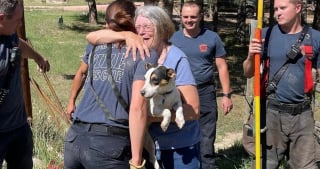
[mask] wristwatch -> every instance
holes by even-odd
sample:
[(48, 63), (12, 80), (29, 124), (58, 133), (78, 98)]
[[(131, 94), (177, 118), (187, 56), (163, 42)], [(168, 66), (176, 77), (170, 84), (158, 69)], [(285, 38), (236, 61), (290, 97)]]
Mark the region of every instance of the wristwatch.
[(227, 97), (227, 98), (231, 99), (231, 92), (229, 93), (222, 93), (223, 97)]

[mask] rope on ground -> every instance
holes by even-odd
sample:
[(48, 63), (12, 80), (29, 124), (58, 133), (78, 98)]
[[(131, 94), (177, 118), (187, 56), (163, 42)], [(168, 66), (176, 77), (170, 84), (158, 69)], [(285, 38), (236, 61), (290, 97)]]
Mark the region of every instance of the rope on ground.
[(63, 119), (62, 122), (63, 122), (67, 125), (71, 124), (64, 112), (61, 104), (49, 80), (49, 79), (45, 73), (43, 73), (51, 92), (51, 93), (55, 98), (55, 102), (51, 100), (51, 99), (41, 88), (39, 84), (32, 78), (31, 77), (30, 82), (33, 88), (34, 88), (38, 95), (41, 99), (49, 112), (55, 124), (61, 131), (65, 131), (65, 129), (61, 123), (61, 119)]

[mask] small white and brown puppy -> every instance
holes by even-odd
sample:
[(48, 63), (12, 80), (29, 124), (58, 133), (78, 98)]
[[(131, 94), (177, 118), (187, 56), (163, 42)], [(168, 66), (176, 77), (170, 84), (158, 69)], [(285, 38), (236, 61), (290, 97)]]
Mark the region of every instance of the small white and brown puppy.
[[(179, 128), (183, 127), (185, 122), (183, 114), (182, 102), (181, 99), (180, 94), (175, 84), (175, 77), (176, 75), (173, 69), (168, 68), (162, 65), (156, 66), (152, 64), (146, 64), (147, 71), (145, 75), (145, 83), (141, 91), (142, 96), (149, 100), (149, 116), (158, 117), (163, 117), (161, 124), (162, 131), (166, 131), (171, 121), (171, 110), (176, 110), (176, 116), (175, 120)], [(144, 146), (150, 155), (150, 161), (154, 166), (155, 169), (161, 169), (156, 159), (155, 154), (155, 148), (154, 143), (148, 131), (146, 135), (145, 145)]]
[(178, 127), (181, 128), (184, 126), (185, 122), (180, 94), (175, 84), (175, 79), (176, 75), (174, 70), (165, 66), (161, 65), (155, 66), (151, 64), (146, 64), (147, 71), (145, 75), (145, 83), (141, 91), (142, 96), (143, 96), (149, 100), (149, 104), (150, 112), (151, 116), (158, 117), (163, 117), (161, 124), (162, 131), (166, 131), (171, 121), (171, 110), (175, 110), (175, 121)]

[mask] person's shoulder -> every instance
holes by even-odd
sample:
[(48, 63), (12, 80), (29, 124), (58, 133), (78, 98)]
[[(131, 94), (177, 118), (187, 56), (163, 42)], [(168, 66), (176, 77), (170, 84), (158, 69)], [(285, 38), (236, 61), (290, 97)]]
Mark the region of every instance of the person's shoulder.
[(180, 29), (175, 32), (172, 34), (175, 35), (182, 34), (183, 33), (183, 29)]
[(198, 37), (200, 37), (202, 40), (203, 38), (206, 39), (208, 41), (213, 41), (211, 40), (215, 41), (217, 39), (221, 39), (218, 33), (209, 29), (205, 28), (204, 28), (202, 29), (201, 30), (201, 31)]
[(177, 57), (185, 57), (185, 53), (179, 48), (176, 46), (172, 44), (170, 48), (170, 51), (173, 53), (177, 54)]
[(95, 46), (89, 43), (86, 45), (86, 47), (85, 52), (88, 53), (92, 52), (92, 51)]
[(210, 35), (219, 36), (218, 33), (212, 30), (205, 28), (204, 28), (201, 30), (202, 34), (206, 35)]
[(278, 34), (282, 32), (281, 31), (278, 25), (276, 24), (273, 25), (267, 26), (263, 28), (262, 29), (262, 33), (264, 38), (266, 38), (267, 34), (269, 35), (267, 36), (271, 36), (272, 33), (272, 35), (276, 34), (277, 35), (272, 37), (279, 37)]
[[(137, 51), (136, 59), (135, 63), (136, 61), (137, 63), (143, 61), (147, 63), (157, 63), (158, 57), (159, 59), (157, 52), (155, 50), (151, 49), (149, 49), (150, 55), (151, 56), (146, 56), (146, 53), (144, 58), (143, 60), (139, 51)], [(133, 60), (133, 56), (132, 51), (130, 51), (128, 57), (129, 58)], [(124, 53), (126, 50), (125, 48)]]
[[(320, 31), (315, 29), (311, 28), (311, 31), (312, 35), (310, 35), (315, 37), (318, 38), (320, 37)], [(319, 40), (320, 40), (320, 39), (319, 38)]]
[(180, 29), (178, 30), (172, 34), (171, 38), (170, 39), (170, 40), (181, 37), (183, 36), (183, 32), (182, 29)]
[(274, 29), (278, 27), (277, 24), (273, 24), (273, 25), (266, 26), (262, 28), (262, 31), (265, 31)]
[(157, 52), (153, 49), (149, 49), (150, 51), (150, 57), (146, 56), (145, 61), (146, 62), (153, 63), (157, 63), (158, 61), (159, 56), (158, 56)]

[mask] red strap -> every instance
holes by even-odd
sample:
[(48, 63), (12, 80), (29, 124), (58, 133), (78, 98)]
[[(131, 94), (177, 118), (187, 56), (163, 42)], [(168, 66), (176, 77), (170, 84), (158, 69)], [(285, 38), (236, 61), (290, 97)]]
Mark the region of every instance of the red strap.
[(313, 85), (312, 68), (312, 58), (313, 52), (312, 45), (304, 45), (305, 59), (305, 71), (304, 90), (305, 93), (310, 93), (312, 91), (313, 87), (314, 83)]

